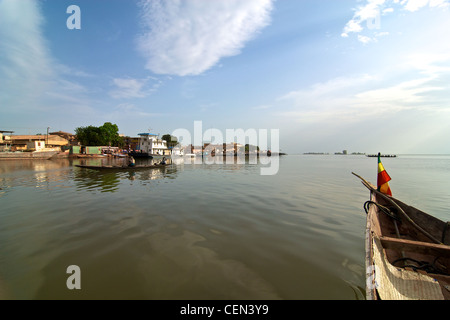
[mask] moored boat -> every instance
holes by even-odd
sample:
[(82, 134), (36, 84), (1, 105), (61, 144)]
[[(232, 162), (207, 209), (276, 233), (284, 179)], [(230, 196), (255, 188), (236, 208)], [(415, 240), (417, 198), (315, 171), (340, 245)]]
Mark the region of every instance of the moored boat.
[(117, 153), (113, 153), (112, 156), (118, 158), (127, 158), (128, 156), (128, 154)]
[(53, 151), (39, 151), (25, 152), (21, 151), (7, 152), (0, 152), (0, 160), (47, 160), (59, 153), (59, 151), (55, 151), (51, 150)]
[(196, 154), (192, 153), (188, 153), (184, 155), (184, 157), (188, 157), (189, 159), (189, 157), (194, 158), (196, 157)]
[(366, 225), (366, 298), (370, 300), (404, 300), (408, 299), (419, 300), (450, 300), (450, 223), (442, 221), (393, 197), (380, 192), (377, 188), (358, 175), (353, 174), (362, 180), (364, 186), (370, 190), (370, 200), (365, 203), (364, 207), (367, 214)]

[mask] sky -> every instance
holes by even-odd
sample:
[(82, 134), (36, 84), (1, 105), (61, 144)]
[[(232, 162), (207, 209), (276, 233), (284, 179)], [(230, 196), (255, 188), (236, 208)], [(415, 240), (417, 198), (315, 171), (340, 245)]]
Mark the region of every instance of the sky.
[[(33, 134), (59, 130), (74, 133), (74, 128), (111, 122), (118, 125), (120, 133), (131, 136), (146, 132), (161, 134), (173, 133), (178, 129), (193, 130), (198, 120), (205, 138), (212, 128), (225, 134), (227, 129), (260, 130), (278, 130), (280, 150), (292, 154), (310, 152), (350, 152), (409, 154), (450, 154), (450, 0), (69, 0), (0, 0), (0, 130), (11, 130), (18, 134)], [(70, 9), (74, 4), (80, 11)]]

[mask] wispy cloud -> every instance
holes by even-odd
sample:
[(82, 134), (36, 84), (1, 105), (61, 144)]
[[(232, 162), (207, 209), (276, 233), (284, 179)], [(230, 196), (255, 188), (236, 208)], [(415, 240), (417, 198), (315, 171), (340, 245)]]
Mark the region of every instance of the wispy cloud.
[(348, 22), (344, 28), (342, 35), (344, 37), (348, 37), (350, 33), (358, 33), (364, 30), (364, 22), (368, 28), (376, 28), (378, 27), (381, 11), (387, 0), (367, 0), (366, 4), (358, 7), (355, 11), (353, 18)]
[[(5, 111), (11, 114), (22, 115), (27, 114), (32, 116), (25, 118), (30, 118), (43, 116), (43, 112), (49, 111), (62, 116), (67, 116), (67, 112), (77, 110), (86, 114), (92, 114), (93, 110), (87, 97), (88, 89), (83, 85), (77, 82), (74, 78), (79, 77), (92, 77), (83, 71), (77, 71), (61, 64), (53, 58), (43, 31), (44, 19), (42, 13), (41, 2), (32, 0), (1, 0), (0, 5), (0, 104)], [(71, 77), (67, 81), (64, 76)]]
[(402, 0), (400, 1), (398, 0), (394, 2), (399, 2), (403, 5), (406, 10), (413, 12), (427, 6), (432, 7), (436, 7), (445, 8), (449, 7), (450, 3), (448, 0)]
[(25, 6), (23, 1), (3, 0), (0, 4), (0, 71), (1, 91), (0, 100), (4, 106), (30, 105), (40, 94), (44, 90), (49, 87), (49, 82), (55, 75), (52, 65), (52, 60), (47, 48), (46, 42), (41, 31), (41, 27), (44, 21), (40, 13), (39, 2), (35, 1), (27, 1)]
[(54, 68), (59, 74), (68, 76), (72, 78), (74, 77), (87, 78), (92, 78), (96, 76), (90, 73), (79, 69), (75, 69), (69, 66), (60, 64), (56, 64), (55, 63)]
[(354, 106), (360, 110), (366, 110), (370, 109), (377, 110), (381, 113), (386, 112), (392, 113), (401, 110), (426, 109), (435, 104), (435, 100), (430, 94), (436, 91), (440, 91), (446, 88), (442, 86), (433, 84), (434, 77), (425, 77), (403, 82), (387, 87), (364, 91), (355, 95), (355, 104)]
[(447, 103), (448, 99), (445, 94), (450, 88), (446, 80), (450, 74), (450, 68), (440, 65), (445, 62), (449, 62), (449, 58), (438, 55), (413, 55), (405, 58), (405, 63), (398, 66), (398, 70), (391, 70), (393, 74), (401, 72), (400, 70), (407, 70), (404, 75), (394, 79), (387, 74), (380, 74), (371, 76), (367, 75), (337, 78), (323, 83), (318, 83), (308, 88), (291, 92), (280, 98), (279, 102), (285, 107), (286, 111), (279, 113), (283, 116), (304, 123), (335, 123), (341, 121), (347, 123), (364, 121), (372, 117), (389, 117), (401, 111), (422, 111), (443, 112), (447, 114), (450, 110)]
[[(343, 37), (347, 37), (352, 33), (360, 33), (366, 30), (370, 30), (374, 31), (380, 29), (381, 21), (381, 17), (388, 14), (392, 14), (396, 10), (394, 7), (404, 11), (413, 12), (417, 11), (425, 7), (436, 8), (448, 8), (450, 5), (450, 0), (365, 0), (363, 5), (358, 6), (355, 10), (353, 18), (347, 22), (341, 35)], [(384, 34), (375, 32), (372, 37), (365, 35), (358, 35), (358, 40), (363, 43), (366, 44), (370, 42), (375, 42), (377, 37)]]
[(123, 103), (118, 105), (114, 108), (112, 112), (112, 116), (118, 119), (125, 117), (131, 117), (129, 118), (138, 117), (155, 117), (166, 116), (169, 114), (167, 113), (153, 113), (144, 111), (140, 108), (130, 103)]
[(239, 54), (246, 43), (254, 37), (264, 27), (270, 23), (270, 15), (274, 0), (238, 0), (216, 1), (192, 0), (188, 1), (170, 0), (143, 0), (139, 3), (142, 12), (141, 17), (143, 32), (137, 39), (138, 48), (147, 61), (146, 68), (157, 74), (167, 74), (183, 76), (201, 74), (215, 65), (223, 58)]
[(113, 84), (114, 88), (109, 92), (110, 96), (116, 99), (123, 99), (142, 98), (146, 97), (158, 89), (162, 83), (162, 81), (158, 79), (149, 77), (144, 79), (124, 78), (113, 78)]
[(349, 120), (355, 119), (355, 114), (352, 110), (357, 101), (355, 94), (363, 91), (368, 83), (373, 83), (376, 79), (368, 75), (362, 75), (353, 77), (342, 77), (321, 83), (317, 83), (307, 88), (291, 92), (283, 96), (279, 99), (279, 103), (284, 105), (285, 111), (279, 113), (283, 116), (298, 122), (307, 123)]
[(412, 54), (412, 53), (405, 58), (403, 64), (407, 68), (411, 68), (420, 71), (420, 73), (434, 77), (438, 77), (445, 73), (450, 73), (450, 53), (418, 53)]

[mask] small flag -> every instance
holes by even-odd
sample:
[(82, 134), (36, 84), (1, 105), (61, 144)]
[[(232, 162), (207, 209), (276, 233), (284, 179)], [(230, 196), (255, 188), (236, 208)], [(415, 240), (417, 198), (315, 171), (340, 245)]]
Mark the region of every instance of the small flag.
[(384, 168), (381, 162), (381, 157), (379, 152), (378, 155), (378, 168), (377, 185), (378, 191), (379, 191), (385, 194), (392, 196), (392, 193), (388, 183), (391, 179), (390, 177)]

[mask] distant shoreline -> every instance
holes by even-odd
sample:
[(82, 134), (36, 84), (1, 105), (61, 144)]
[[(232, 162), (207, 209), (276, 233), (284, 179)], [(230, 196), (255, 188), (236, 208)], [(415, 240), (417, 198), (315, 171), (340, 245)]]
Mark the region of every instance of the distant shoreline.
[[(326, 153), (324, 151), (323, 153), (317, 152), (318, 153), (312, 152), (306, 152), (304, 153), (290, 153), (290, 155), (306, 155), (304, 156), (313, 155), (327, 155), (332, 156), (337, 155), (341, 156), (345, 154)], [(450, 154), (419, 154), (415, 153), (413, 154), (396, 154), (397, 157), (402, 156), (450, 156)], [(364, 154), (350, 153), (345, 155), (350, 156), (355, 156), (357, 155), (362, 156), (366, 156), (366, 154)]]

